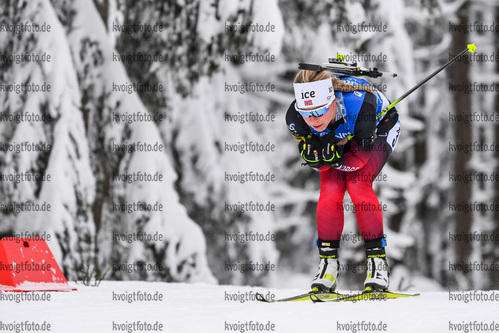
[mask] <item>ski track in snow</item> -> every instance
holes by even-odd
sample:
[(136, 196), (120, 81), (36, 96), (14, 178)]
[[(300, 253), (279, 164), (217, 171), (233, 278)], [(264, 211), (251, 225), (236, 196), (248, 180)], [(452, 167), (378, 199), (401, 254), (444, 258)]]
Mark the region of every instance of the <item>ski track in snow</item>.
[[(249, 322), (265, 324), (269, 322), (275, 325), (273, 330), (262, 332), (312, 332), (316, 330), (340, 332), (367, 332), (361, 329), (340, 330), (338, 324), (353, 324), (363, 321), (368, 321), (374, 324), (386, 323), (386, 332), (449, 332), (449, 321), (455, 324), (472, 321), (482, 321), (489, 324), (497, 319), (497, 304), (493, 302), (465, 302), (449, 301), (449, 292), (422, 292), (421, 296), (407, 299), (314, 304), (310, 302), (278, 303), (268, 304), (255, 301), (225, 301), (226, 294), (234, 294), (250, 292), (272, 293), (277, 299), (304, 292), (298, 289), (268, 289), (260, 287), (236, 286), (216, 286), (204, 284), (192, 284), (145, 282), (113, 282), (105, 281), (98, 287), (89, 287), (71, 284), (79, 289), (75, 292), (52, 292), (50, 301), (22, 301), (18, 303), (0, 298), (0, 321), (4, 324), (32, 321), (39, 324), (46, 322), (51, 324), (51, 332), (142, 332), (137, 330), (113, 329), (113, 322), (118, 324), (131, 323), (139, 321), (153, 324), (157, 322), (163, 324), (162, 332), (254, 332), (241, 326), (236, 330), (231, 325)], [(163, 295), (163, 301), (135, 302), (117, 301), (113, 299), (113, 293), (120, 294), (137, 292), (158, 293)]]

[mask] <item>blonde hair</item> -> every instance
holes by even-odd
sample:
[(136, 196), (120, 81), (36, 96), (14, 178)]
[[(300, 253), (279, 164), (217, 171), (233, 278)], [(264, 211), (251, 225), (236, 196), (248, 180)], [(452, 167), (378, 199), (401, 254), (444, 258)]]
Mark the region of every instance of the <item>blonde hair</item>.
[(322, 71), (318, 72), (309, 70), (300, 70), (294, 79), (294, 83), (304, 83), (322, 80), (329, 78), (331, 78), (333, 83), (333, 87), (335, 91), (347, 92), (358, 91), (365, 91), (370, 93), (375, 94), (375, 88), (371, 85), (354, 85), (345, 83), (328, 71)]

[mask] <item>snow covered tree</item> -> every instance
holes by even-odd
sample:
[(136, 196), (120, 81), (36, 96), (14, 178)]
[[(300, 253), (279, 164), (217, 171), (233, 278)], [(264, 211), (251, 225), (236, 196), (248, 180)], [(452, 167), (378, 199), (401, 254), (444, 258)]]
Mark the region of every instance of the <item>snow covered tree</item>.
[[(33, 115), (18, 123), (14, 121), (1, 122), (2, 144), (15, 145), (23, 142), (38, 145), (39, 149), (15, 151), (1, 150), (0, 167), (4, 175), (26, 174), (35, 177), (45, 176), (47, 180), (14, 182), (8, 181), (1, 183), (1, 201), (5, 204), (46, 204), (47, 209), (37, 211), (26, 209), (19, 211), (3, 210), (2, 232), (15, 232), (48, 233), (51, 237), (50, 245), (61, 266), (70, 278), (74, 278), (86, 259), (94, 258), (94, 245), (95, 227), (89, 210), (94, 197), (94, 178), (90, 169), (88, 144), (78, 103), (81, 97), (65, 34), (50, 5), (45, 1), (22, 1), (2, 5), (2, 24), (12, 27), (30, 22), (34, 26), (50, 26), (50, 32), (3, 32), (1, 52), (3, 56), (20, 55), (50, 55), (43, 61), (4, 61), (1, 73), (3, 84), (8, 86), (24, 83), (37, 87), (32, 90), (1, 90), (1, 113), (7, 116)], [(29, 119), (41, 119), (36, 122)]]
[[(372, 80), (392, 101), (473, 42), (482, 56), (497, 52), (497, 34), (476, 30), (451, 32), (450, 26), (464, 27), (471, 22), (497, 23), (498, 11), (492, 1), (417, 1), (413, 0), (269, 1), (199, 1), (65, 0), (3, 1), (0, 6), (0, 79), (1, 147), (25, 141), (49, 145), (50, 149), (19, 153), (6, 149), (0, 150), (0, 200), (6, 208), (1, 211), (1, 235), (24, 231), (47, 232), (55, 237), (49, 244), (69, 279), (75, 279), (87, 260), (109, 278), (172, 281), (198, 281), (271, 286), (298, 272), (308, 276), (315, 270), (317, 262), (303, 258), (317, 258), (315, 209), (319, 193), (319, 174), (302, 166), (295, 144), (285, 125), (284, 114), (293, 98), (292, 83), (299, 62), (320, 63), (341, 53), (361, 65), (399, 74), (396, 79), (384, 78)], [(384, 215), (393, 285), (399, 290), (427, 279), (449, 288), (497, 288), (497, 272), (466, 272), (450, 270), (452, 262), (497, 262), (497, 240), (464, 242), (450, 240), (450, 234), (499, 234), (498, 210), (483, 211), (497, 202), (499, 184), (490, 180), (452, 181), (450, 175), (498, 173), (497, 151), (451, 152), (449, 144), (498, 142), (497, 121), (451, 121), (474, 113), (495, 115), (498, 95), (490, 92), (450, 92), (450, 84), (496, 84), (497, 61), (459, 60), (396, 106), (402, 122), (401, 140), (383, 171), (387, 179), (375, 182), (375, 191), (388, 208)], [(344, 264), (359, 265), (365, 260), (361, 242), (343, 242), (341, 257)], [(240, 272), (230, 267), (250, 261), (277, 264), (276, 272)], [(4, 28), (27, 22), (51, 25), (51, 33), (16, 33)], [(249, 231), (275, 235), (277, 241), (243, 242), (232, 239)], [(23, 82), (52, 86), (47, 92), (9, 91), (4, 87)], [(231, 151), (247, 141), (275, 145), (273, 152)], [(51, 204), (50, 212), (14, 211), (8, 203)], [(11, 61), (9, 54), (50, 54), (51, 62)], [(365, 276), (348, 271), (342, 279), (341, 288), (356, 288)], [(162, 240), (127, 242), (120, 235), (161, 233)], [(275, 204), (271, 212), (243, 211), (244, 204), (251, 202)], [(12, 177), (18, 174), (51, 175), (51, 180), (15, 182)], [(452, 210), (450, 205), (477, 201), (481, 208), (470, 213)], [(274, 84), (273, 93), (243, 91), (245, 84)], [(243, 32), (245, 24), (274, 24), (273, 32)], [(240, 181), (249, 172), (274, 175), (275, 181)], [(138, 172), (161, 175), (162, 181), (127, 181)], [(358, 234), (354, 213), (346, 213), (345, 234)], [(387, 25), (383, 32), (355, 31), (356, 24)], [(13, 116), (27, 113), (45, 117), (45, 121), (12, 121)], [(251, 113), (272, 116), (271, 122), (244, 121), (243, 116)], [(275, 56), (273, 61), (243, 61), (247, 53)], [(162, 151), (146, 152), (136, 149), (138, 142), (160, 146)], [(155, 270), (127, 269), (132, 262), (157, 266)], [(386, 55), (386, 61), (366, 61), (358, 55)], [(161, 204), (164, 209), (144, 210), (142, 204)], [(138, 115), (151, 117), (149, 121), (126, 121)], [(159, 31), (142, 31), (144, 25), (160, 27)], [(162, 87), (151, 92), (133, 85)], [(128, 209), (132, 203), (139, 203), (139, 209)]]

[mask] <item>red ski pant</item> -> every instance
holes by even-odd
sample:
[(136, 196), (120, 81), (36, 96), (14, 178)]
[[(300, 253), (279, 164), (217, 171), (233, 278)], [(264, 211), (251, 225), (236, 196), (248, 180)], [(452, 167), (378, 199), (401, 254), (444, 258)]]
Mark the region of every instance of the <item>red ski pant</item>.
[[(354, 140), (351, 144), (351, 151), (345, 154), (343, 158), (342, 167), (338, 168), (325, 168), (320, 170), (321, 185), (320, 196), (317, 207), (317, 223), (319, 239), (328, 240), (340, 240), (344, 225), (344, 212), (343, 199), (347, 190), (354, 205), (358, 226), (364, 240), (369, 240), (383, 237), (383, 220), (381, 208), (377, 197), (372, 187), (374, 181), (389, 157), (395, 144), (391, 145), (387, 141), (387, 137), (378, 137), (374, 143), (371, 152), (360, 148)], [(352, 172), (340, 171), (345, 170), (357, 170)]]

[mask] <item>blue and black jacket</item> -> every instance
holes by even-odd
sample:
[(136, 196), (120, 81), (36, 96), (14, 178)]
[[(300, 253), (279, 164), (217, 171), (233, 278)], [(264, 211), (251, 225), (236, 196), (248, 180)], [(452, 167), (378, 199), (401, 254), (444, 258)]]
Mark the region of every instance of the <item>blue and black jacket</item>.
[[(324, 131), (319, 133), (307, 125), (300, 114), (294, 108), (295, 101), (293, 101), (288, 109), (286, 116), (286, 121), (291, 134), (299, 141), (304, 137), (311, 133), (315, 134), (322, 137), (334, 130), (337, 141), (353, 135), (358, 144), (362, 146), (363, 140), (367, 140), (375, 135), (377, 126), (381, 120), (387, 118), (388, 113), (381, 117), (377, 117), (389, 104), (387, 98), (380, 92), (376, 89), (374, 94), (364, 91), (356, 91), (350, 92), (335, 92), (335, 98), (340, 101), (341, 108), (337, 108), (337, 114), (334, 123), (330, 124)], [(371, 85), (368, 81), (357, 77), (345, 77), (340, 79), (346, 83), (353, 85)], [(391, 115), (396, 114), (396, 110), (393, 107), (390, 111)], [(383, 128), (388, 131), (397, 121), (396, 119), (389, 128)]]

